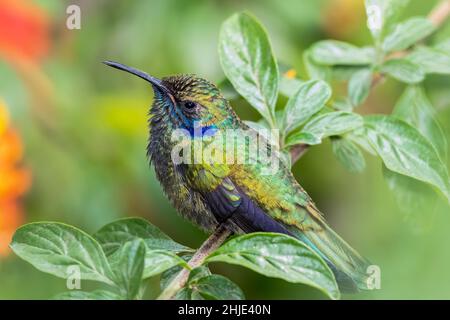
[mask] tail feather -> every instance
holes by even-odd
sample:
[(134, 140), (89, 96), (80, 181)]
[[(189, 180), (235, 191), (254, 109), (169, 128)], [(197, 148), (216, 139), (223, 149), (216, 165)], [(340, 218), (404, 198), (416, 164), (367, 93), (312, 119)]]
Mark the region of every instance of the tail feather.
[(367, 269), (370, 264), (367, 260), (360, 256), (355, 250), (333, 231), (330, 227), (323, 223), (321, 231), (301, 231), (297, 229), (291, 230), (298, 238), (321, 256), (327, 263), (334, 274), (337, 282), (341, 291), (346, 292), (355, 292), (361, 290), (367, 290)]

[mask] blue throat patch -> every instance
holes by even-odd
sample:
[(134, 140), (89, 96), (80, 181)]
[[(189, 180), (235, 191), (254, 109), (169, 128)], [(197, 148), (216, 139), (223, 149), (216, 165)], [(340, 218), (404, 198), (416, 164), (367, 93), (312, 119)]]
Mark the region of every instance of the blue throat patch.
[(209, 137), (213, 136), (217, 133), (218, 129), (217, 126), (213, 125), (208, 125), (210, 126), (194, 127), (185, 128), (189, 131), (191, 138), (196, 138)]

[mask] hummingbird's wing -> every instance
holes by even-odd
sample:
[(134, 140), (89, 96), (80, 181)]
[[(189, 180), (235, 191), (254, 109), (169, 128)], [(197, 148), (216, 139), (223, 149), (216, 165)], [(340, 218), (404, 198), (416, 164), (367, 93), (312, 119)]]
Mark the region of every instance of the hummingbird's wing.
[(287, 234), (291, 234), (284, 226), (275, 220), (247, 195), (245, 191), (233, 181), (233, 175), (234, 167), (223, 164), (210, 164), (204, 163), (197, 165), (190, 165), (185, 168), (184, 172), (188, 185), (193, 189), (201, 193), (211, 211), (219, 222), (228, 220), (244, 232), (266, 231), (271, 232), (279, 232)]
[(258, 231), (276, 232), (293, 235), (283, 225), (275, 220), (262, 209), (256, 202), (251, 199), (234, 184), (230, 177), (226, 177), (221, 182), (216, 189), (204, 193), (204, 196), (213, 213), (219, 221), (230, 220), (236, 226), (244, 232), (248, 233)]

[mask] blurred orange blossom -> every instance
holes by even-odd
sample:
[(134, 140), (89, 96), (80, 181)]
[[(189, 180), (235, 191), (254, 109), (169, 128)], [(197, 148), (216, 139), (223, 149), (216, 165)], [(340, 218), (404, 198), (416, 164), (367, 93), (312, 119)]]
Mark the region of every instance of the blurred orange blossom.
[(23, 215), (19, 200), (29, 187), (31, 181), (30, 172), (21, 165), (21, 161), (23, 154), (23, 147), (19, 135), (11, 126), (7, 109), (4, 102), (0, 99), (0, 257), (5, 256), (9, 253), (8, 244), (10, 243), (11, 237), (16, 228), (23, 222)]
[(0, 55), (7, 60), (30, 60), (37, 61), (43, 58), (47, 53), (49, 49), (49, 21), (45, 12), (30, 1), (26, 0), (0, 0)]

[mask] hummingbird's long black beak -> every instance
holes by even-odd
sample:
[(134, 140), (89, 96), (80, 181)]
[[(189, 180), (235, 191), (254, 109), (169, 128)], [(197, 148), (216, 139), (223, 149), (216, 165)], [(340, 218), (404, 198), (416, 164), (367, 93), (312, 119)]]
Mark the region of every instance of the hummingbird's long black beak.
[(165, 86), (164, 85), (161, 80), (150, 75), (144, 72), (139, 70), (132, 67), (127, 66), (117, 62), (111, 61), (104, 61), (103, 63), (111, 67), (130, 73), (139, 77), (149, 82), (155, 87), (159, 89), (165, 93), (171, 95), (171, 93), (169, 89)]

